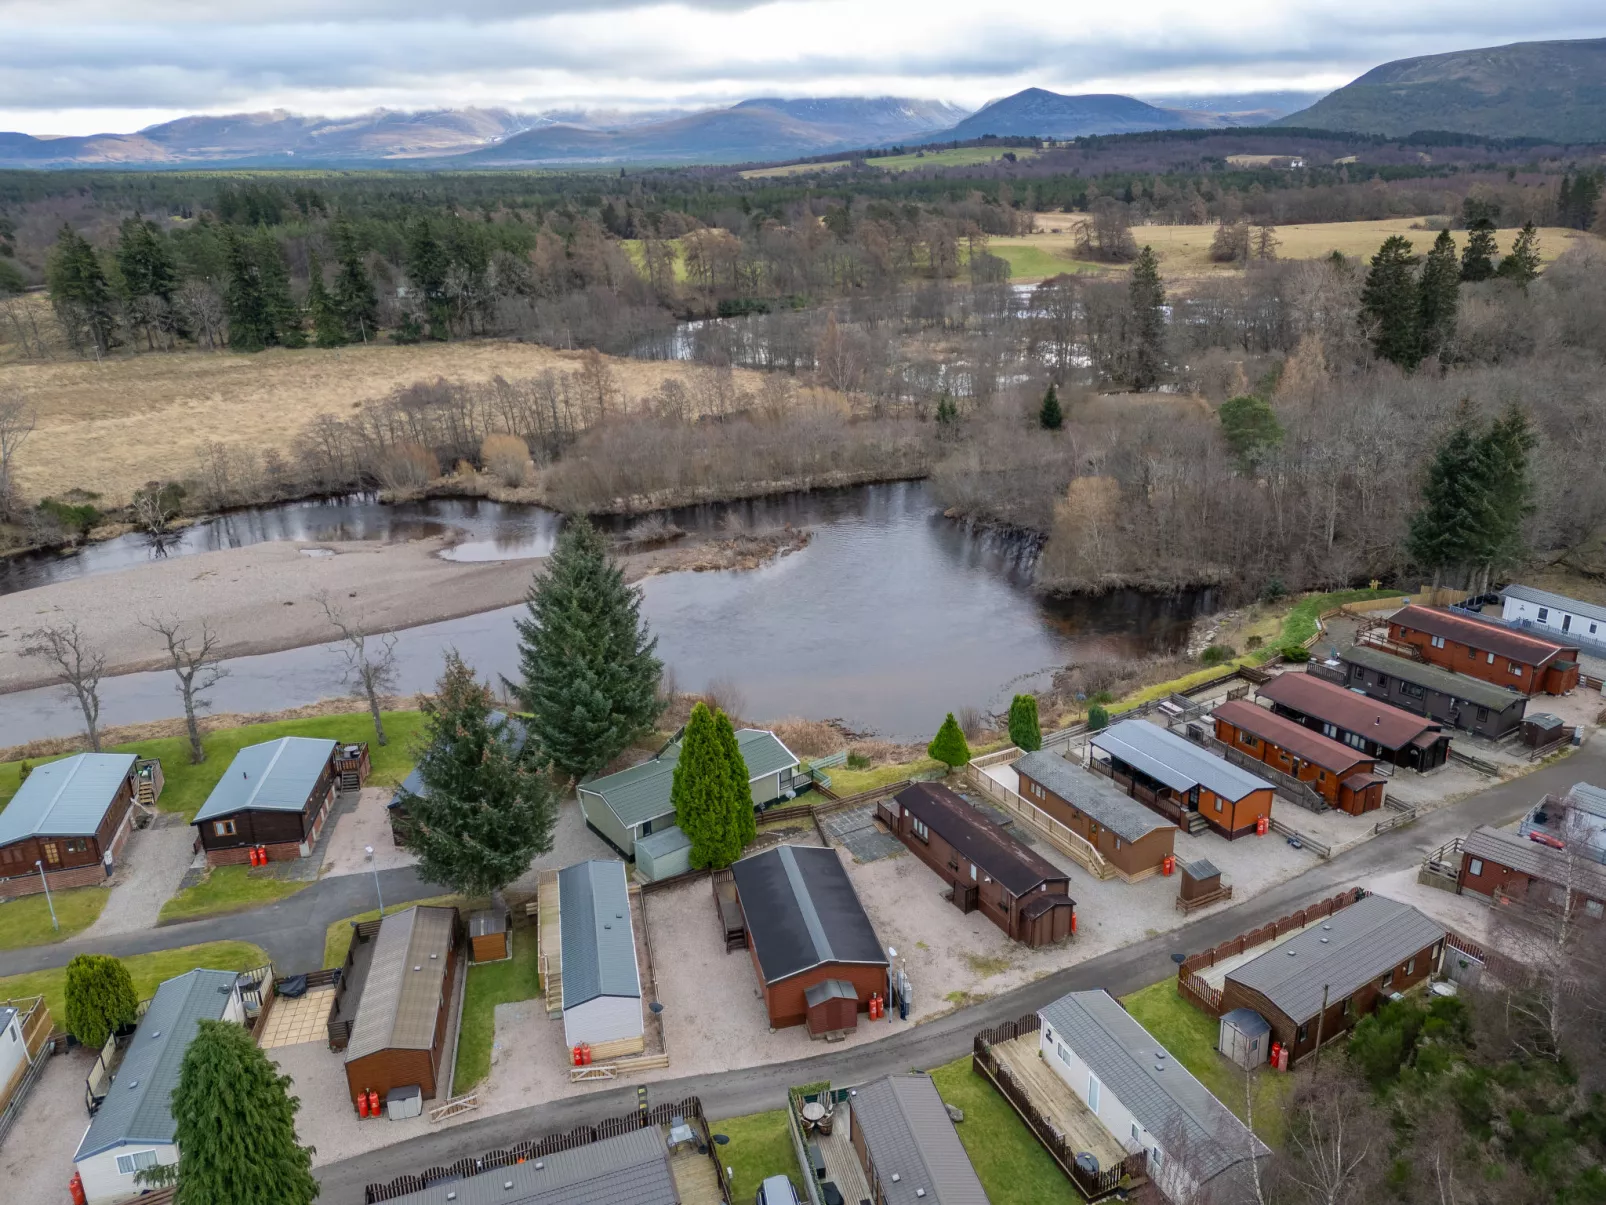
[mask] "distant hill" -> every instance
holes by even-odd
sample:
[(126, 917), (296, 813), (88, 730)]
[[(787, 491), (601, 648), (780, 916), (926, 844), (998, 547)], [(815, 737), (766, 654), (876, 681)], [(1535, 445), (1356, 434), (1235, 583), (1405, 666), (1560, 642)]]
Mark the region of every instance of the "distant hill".
[(1522, 43), (1399, 60), (1381, 65), (1305, 109), (1281, 119), (1279, 125), (1399, 136), (1418, 131), (1447, 131), (1502, 138), (1524, 137), (1574, 143), (1606, 142), (1606, 39)]
[(1108, 94), (1065, 95), (1039, 88), (1030, 88), (990, 103), (950, 129), (933, 136), (935, 140), (965, 140), (987, 136), (1035, 136), (1062, 138), (1202, 127), (1207, 128), (1229, 124), (1217, 114), (1163, 109), (1128, 96)]
[(1308, 107), (1323, 97), (1326, 93), (1318, 91), (1288, 91), (1284, 90), (1186, 96), (1151, 96), (1146, 98), (1148, 103), (1164, 109), (1191, 111), (1222, 115), (1238, 126), (1255, 122), (1268, 123), (1278, 118)]

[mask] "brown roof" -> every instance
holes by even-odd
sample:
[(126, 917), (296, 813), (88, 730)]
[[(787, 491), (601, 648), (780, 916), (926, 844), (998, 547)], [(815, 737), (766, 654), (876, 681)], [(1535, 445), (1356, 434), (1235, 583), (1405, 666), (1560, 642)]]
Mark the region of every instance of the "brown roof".
[(1286, 672), (1259, 687), (1258, 696), (1303, 714), (1325, 721), (1374, 741), (1389, 749), (1401, 749), (1426, 732), (1442, 733), (1442, 726), (1432, 720), (1405, 711), (1303, 673)]
[(1361, 762), (1372, 763), (1374, 759), (1354, 749), (1315, 732), (1292, 720), (1243, 700), (1233, 700), (1218, 706), (1212, 716), (1261, 739), (1305, 761), (1340, 775), (1346, 774)]
[(1481, 651), (1492, 652), (1525, 665), (1542, 666), (1561, 653), (1567, 652), (1576, 657), (1579, 651), (1576, 647), (1560, 645), (1493, 623), (1447, 609), (1426, 607), (1412, 604), (1391, 615), (1389, 622), (1404, 628), (1455, 641)]
[(1606, 901), (1606, 869), (1579, 854), (1556, 849), (1525, 838), (1509, 830), (1480, 826), (1462, 840), (1463, 857), (1474, 857), (1499, 864), (1544, 882), (1560, 886), (1571, 884), (1572, 890)]
[(372, 960), (345, 1055), (348, 1063), (386, 1049), (429, 1050), (432, 1046), (439, 1010), (451, 987), (444, 979), (459, 916), (455, 907), (417, 906), (384, 918), (374, 944)]
[(940, 783), (918, 782), (895, 795), (896, 802), (1013, 894), (1025, 895), (1047, 880), (1065, 880), (1068, 876), (1044, 858), (992, 823), (956, 793)]

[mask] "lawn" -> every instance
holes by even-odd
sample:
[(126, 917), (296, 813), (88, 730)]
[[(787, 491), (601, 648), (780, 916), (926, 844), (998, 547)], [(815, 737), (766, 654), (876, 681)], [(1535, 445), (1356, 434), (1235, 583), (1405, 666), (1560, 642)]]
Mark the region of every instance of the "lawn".
[(170, 923), (221, 915), (255, 907), (290, 896), (309, 886), (310, 882), (282, 880), (256, 875), (249, 866), (212, 867), (201, 882), (178, 892), (164, 903), (160, 912), (160, 922)]
[(730, 1143), (714, 1148), (731, 1174), (731, 1187), (734, 1200), (741, 1202), (752, 1201), (765, 1177), (787, 1174), (796, 1186), (800, 1186), (801, 1174), (787, 1124), (786, 1109), (732, 1118), (710, 1123), (712, 1132), (729, 1136)]
[(988, 252), (1007, 261), (1010, 266), (1011, 279), (1017, 281), (1039, 280), (1063, 274), (1096, 273), (1104, 270), (1101, 265), (1069, 258), (1069, 246), (1050, 248), (1026, 239), (997, 238), (990, 241), (987, 247)]
[[(190, 764), (186, 737), (162, 738), (114, 746), (106, 751), (132, 753), (161, 760), (165, 785), (159, 803), (161, 810), (182, 813), (188, 820), (197, 812), (240, 748), (290, 735), (369, 743), (372, 768), (369, 786), (398, 785), (413, 766), (412, 739), (422, 726), (422, 712), (398, 711), (383, 714), (388, 744), (382, 748), (375, 743), (371, 721), (365, 712), (247, 725), (206, 734), (202, 737), (207, 759), (198, 766)], [(20, 762), (0, 763), (0, 796), (8, 801), (18, 788)]]
[[(106, 887), (86, 887), (52, 892), (48, 904), (44, 892), (17, 898), (0, 905), (0, 950), (55, 943), (74, 936), (93, 924), (105, 906), (109, 893)], [(59, 932), (53, 927), (50, 911), (51, 902), (60, 926)]]
[(985, 1078), (975, 1073), (968, 1055), (931, 1071), (942, 1100), (963, 1110), (966, 1119), (955, 1127), (992, 1205), (1037, 1205), (1047, 1202), (1080, 1202), (1082, 1197), (1005, 1098)]
[[(1172, 1055), (1240, 1118), (1244, 1117), (1246, 1104), (1242, 1071), (1215, 1051), (1219, 1022), (1182, 1000), (1176, 990), (1176, 979), (1170, 978), (1121, 999), (1128, 1012), (1164, 1045)], [(1269, 1146), (1280, 1146), (1285, 1130), (1284, 1110), (1295, 1081), (1293, 1076), (1262, 1069), (1252, 1076), (1255, 1131)]]
[[(323, 964), (325, 968), (342, 966), (350, 947), (352, 924), (379, 918), (379, 909), (375, 909), (337, 920), (327, 925)], [(386, 916), (419, 905), (453, 905), (465, 913), (474, 909), (486, 906), (487, 900), (472, 901), (457, 895), (447, 894), (424, 899), (409, 901), (404, 905), (389, 905), (386, 909)]]
[[(236, 941), (219, 941), (130, 957), (122, 960), (132, 979), (137, 996), (141, 999), (151, 997), (161, 982), (194, 969), (243, 970), (264, 965), (269, 961), (267, 954), (254, 944)], [(58, 1025), (65, 1022), (65, 966), (42, 971), (0, 978), (0, 999), (15, 999), (44, 995)]]
[(530, 924), (513, 928), (513, 957), (505, 961), (468, 965), (453, 1085), (453, 1093), (462, 1093), (472, 1088), (489, 1074), (495, 1031), (494, 1008), (499, 1004), (532, 999), (540, 994), (537, 929)]
[[(920, 775), (929, 775), (933, 772), (944, 770), (944, 765), (929, 757), (921, 757), (912, 761), (875, 766), (860, 770), (850, 769), (847, 765), (832, 766), (823, 772), (830, 778), (832, 793), (841, 798), (872, 790)], [(1007, 739), (973, 746), (969, 752), (975, 757), (1006, 747)]]

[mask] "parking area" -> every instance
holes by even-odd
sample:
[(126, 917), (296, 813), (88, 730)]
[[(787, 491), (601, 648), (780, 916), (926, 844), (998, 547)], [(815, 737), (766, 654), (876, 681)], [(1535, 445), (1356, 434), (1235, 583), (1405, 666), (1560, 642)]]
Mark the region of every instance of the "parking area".
[(111, 893), (99, 918), (82, 936), (95, 939), (156, 928), (162, 905), (176, 892), (197, 857), (193, 849), (195, 830), (181, 814), (158, 813), (150, 827), (132, 832), (120, 856), (111, 884)]
[(95, 1061), (96, 1053), (78, 1048), (70, 1053), (50, 1057), (46, 1069), (34, 1088), (0, 1152), (0, 1178), (6, 1186), (6, 1200), (51, 1205), (66, 1205), (70, 1200), (67, 1184), (72, 1174), (72, 1159), (90, 1121), (84, 1101), (85, 1079)]
[(339, 815), (324, 853), (319, 876), (331, 876), (367, 872), (370, 868), (366, 847), (374, 848), (374, 864), (381, 870), (411, 865), (417, 860), (414, 855), (396, 845), (391, 832), (387, 806), (393, 794), (392, 789), (367, 787), (361, 790), (356, 805)]

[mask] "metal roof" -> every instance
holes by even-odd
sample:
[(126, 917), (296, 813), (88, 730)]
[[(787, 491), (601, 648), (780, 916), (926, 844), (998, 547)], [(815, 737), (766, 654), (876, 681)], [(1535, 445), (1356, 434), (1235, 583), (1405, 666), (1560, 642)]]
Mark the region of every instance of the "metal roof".
[(1356, 645), (1339, 652), (1342, 662), (1358, 665), (1447, 696), (1497, 711), (1503, 711), (1515, 704), (1526, 705), (1527, 696), (1503, 686), (1404, 657), (1371, 646)]
[(862, 1134), (887, 1205), (916, 1205), (917, 1201), (934, 1205), (989, 1205), (989, 1200), (950, 1120), (934, 1082), (923, 1074), (893, 1075), (858, 1088), (851, 1102), (852, 1126)]
[(1376, 759), (1351, 747), (1330, 739), (1295, 721), (1245, 700), (1234, 700), (1219, 705), (1211, 716), (1315, 766), (1346, 776), (1360, 763), (1372, 764)]
[(488, 1171), (391, 1199), (394, 1205), (681, 1205), (661, 1129), (652, 1125), (585, 1145)]
[(382, 919), (345, 1055), (346, 1064), (386, 1049), (428, 1050), (432, 1047), (439, 1010), (449, 991), (445, 978), (458, 913), (454, 907), (417, 906)]
[(1126, 720), (1094, 734), (1090, 744), (1116, 757), (1176, 791), (1187, 792), (1197, 785), (1208, 789), (1223, 799), (1236, 802), (1257, 791), (1273, 791), (1272, 784), (1241, 768), (1215, 756), (1186, 738), (1143, 720)]
[[(680, 746), (676, 743), (670, 745), (657, 757), (611, 775), (582, 782), (578, 790), (598, 796), (626, 828), (673, 812), (671, 792)], [(775, 774), (781, 770), (799, 765), (799, 759), (769, 730), (741, 729), (736, 732), (738, 746), (748, 770), (749, 782)]]
[(508, 915), (504, 910), (490, 909), (483, 909), (472, 912), (468, 919), (467, 930), (469, 937), (476, 937), (501, 934), (508, 932)]
[(1237, 1008), (1224, 1013), (1220, 1019), (1247, 1036), (1263, 1035), (1270, 1032), (1270, 1024), (1260, 1014), (1249, 1008)]
[(95, 835), (111, 803), (130, 774), (135, 758), (133, 754), (104, 754), (84, 753), (35, 766), (0, 814), (0, 846), (35, 836), (77, 837)]
[(1350, 689), (1327, 682), (1306, 673), (1285, 672), (1258, 687), (1257, 696), (1371, 740), (1388, 749), (1404, 748), (1425, 734), (1436, 740), (1443, 734), (1440, 721), (1409, 712)]
[(1574, 599), (1547, 591), (1519, 584), (1512, 584), (1499, 591), (1502, 598), (1510, 597), (1582, 616), (1594, 620), (1606, 622), (1606, 606)]
[(245, 747), (237, 753), (191, 823), (197, 823), (247, 810), (298, 812), (303, 810), (336, 746), (334, 740), (287, 736), (274, 741)]
[(641, 994), (625, 868), (623, 862), (595, 860), (568, 866), (559, 872), (561, 950), (562, 956), (562, 1008), (567, 1010), (602, 996), (639, 998)]
[(1176, 828), (1173, 824), (1115, 787), (1106, 779), (1055, 754), (1044, 751), (1033, 751), (1013, 763), (1017, 773), (1030, 778), (1049, 789), (1121, 839), (1132, 842), (1158, 830)]
[(1320, 1013), (1325, 986), (1330, 1004), (1341, 1001), (1425, 948), (1445, 938), (1445, 930), (1413, 907), (1374, 894), (1336, 911), (1321, 922), (1270, 948), (1267, 952), (1228, 972), (1226, 979), (1258, 992), (1296, 1024), (1308, 1021)]
[(673, 825), (640, 838), (635, 843), (635, 850), (638, 856), (645, 854), (649, 859), (661, 857), (690, 847), (691, 840), (678, 825)]
[(1577, 647), (1522, 633), (1499, 623), (1484, 620), (1468, 612), (1411, 604), (1390, 616), (1389, 624), (1459, 642), (1480, 651), (1493, 652), (1525, 665), (1542, 666), (1565, 650), (1577, 653)]
[(1568, 794), (1579, 809), (1592, 815), (1606, 817), (1606, 790), (1592, 785), (1586, 782), (1581, 781), (1570, 788)]
[(1499, 864), (1544, 882), (1559, 886), (1571, 885), (1573, 889), (1606, 902), (1606, 869), (1588, 858), (1541, 844), (1509, 830), (1480, 826), (1461, 841), (1463, 854)]
[(888, 961), (870, 921), (835, 850), (812, 846), (780, 845), (735, 862), (731, 869), (750, 939), (766, 983), (770, 985), (821, 964), (842, 963), (886, 966)]
[(1213, 862), (1204, 858), (1198, 858), (1184, 864), (1185, 871), (1192, 877), (1198, 880), (1219, 876), (1222, 872)]
[(857, 990), (851, 982), (838, 979), (825, 979), (806, 988), (804, 994), (806, 1007), (812, 1009), (831, 999), (843, 999), (857, 1001)]
[[(1183, 1150), (1202, 1184), (1235, 1167), (1269, 1155), (1269, 1149), (1103, 989), (1070, 993), (1039, 1010), (1042, 1020), (1165, 1151), (1180, 1156)], [(1117, 1141), (1127, 1146), (1130, 1134), (1115, 1134)]]
[(1025, 895), (1047, 880), (1068, 880), (1068, 875), (1009, 833), (990, 821), (955, 792), (941, 783), (920, 782), (912, 784), (894, 796), (896, 802), (973, 863), (1016, 896)]
[(222, 1020), (237, 982), (237, 972), (199, 969), (163, 982), (158, 988), (74, 1157), (76, 1162), (124, 1144), (172, 1144), (177, 1127), (171, 1111), (171, 1096), (178, 1083), (184, 1056), (198, 1029), (200, 1019)]

